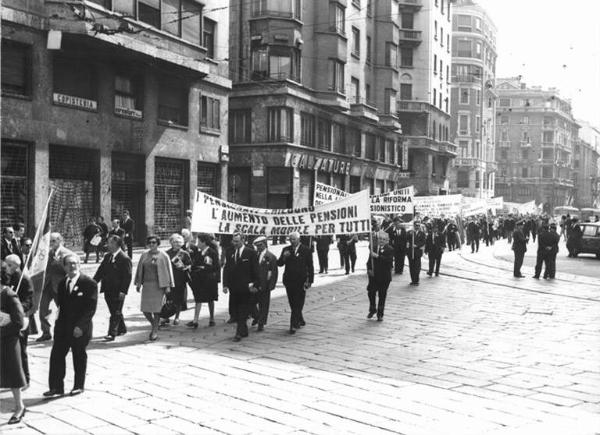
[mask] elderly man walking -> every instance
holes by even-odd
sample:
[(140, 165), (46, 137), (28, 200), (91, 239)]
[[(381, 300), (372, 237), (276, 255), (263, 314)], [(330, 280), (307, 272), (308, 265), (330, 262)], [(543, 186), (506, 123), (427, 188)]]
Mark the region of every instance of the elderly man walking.
[(258, 293), (255, 294), (256, 299), (253, 303), (253, 315), (254, 319), (253, 324), (258, 324), (257, 332), (263, 331), (268, 319), (270, 303), (270, 294), (276, 285), (278, 277), (278, 269), (276, 256), (268, 250), (268, 243), (266, 237), (260, 236), (253, 242), (258, 252), (258, 262), (260, 287)]

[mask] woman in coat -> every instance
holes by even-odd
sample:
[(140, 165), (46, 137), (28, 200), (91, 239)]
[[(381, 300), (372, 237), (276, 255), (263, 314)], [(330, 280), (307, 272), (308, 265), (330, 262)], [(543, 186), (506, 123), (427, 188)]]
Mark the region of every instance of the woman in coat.
[(198, 326), (199, 315), (203, 301), (208, 303), (210, 317), (209, 326), (215, 326), (214, 315), (214, 303), (218, 298), (218, 285), (221, 270), (218, 252), (214, 249), (212, 238), (207, 234), (200, 234), (198, 237), (198, 250), (192, 259), (192, 267), (191, 271), (192, 283), (191, 285), (194, 296), (195, 304), (194, 320), (188, 323), (187, 326), (196, 329)]
[(20, 345), (20, 332), (24, 325), (24, 311), (16, 293), (6, 286), (2, 286), (0, 294), (0, 388), (10, 388), (14, 398), (16, 407), (14, 414), (11, 417), (8, 424), (16, 424), (21, 421), (26, 411), (21, 395), (21, 389), (27, 385), (25, 374), (22, 365)]
[[(173, 304), (175, 308), (175, 317), (173, 322), (174, 326), (179, 324), (179, 319), (180, 311), (187, 309), (187, 285), (190, 280), (191, 259), (189, 253), (183, 249), (184, 239), (180, 234), (175, 233), (170, 237), (171, 249), (166, 251), (171, 261), (174, 282), (174, 286), (167, 297)], [(166, 325), (170, 321), (166, 317), (161, 325)]]
[(158, 337), (158, 329), (160, 317), (160, 313), (165, 300), (165, 296), (174, 285), (173, 275), (170, 257), (166, 253), (159, 250), (160, 240), (157, 236), (149, 236), (146, 241), (149, 249), (143, 253), (137, 267), (135, 281), (136, 289), (139, 293), (142, 289), (141, 302), (141, 310), (151, 325), (151, 332), (148, 339), (155, 341)]

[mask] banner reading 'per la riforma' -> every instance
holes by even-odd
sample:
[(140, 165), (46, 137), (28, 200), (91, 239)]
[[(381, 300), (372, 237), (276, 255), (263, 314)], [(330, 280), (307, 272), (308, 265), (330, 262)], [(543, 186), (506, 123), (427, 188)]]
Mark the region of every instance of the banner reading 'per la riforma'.
[(305, 235), (315, 236), (324, 235), (364, 233), (370, 231), (370, 204), (368, 191), (365, 190), (326, 204), (296, 209), (262, 209), (243, 206), (225, 201), (202, 192), (196, 191), (192, 220), (192, 231), (204, 233), (231, 234), (241, 232), (247, 235), (282, 236), (295, 232)]

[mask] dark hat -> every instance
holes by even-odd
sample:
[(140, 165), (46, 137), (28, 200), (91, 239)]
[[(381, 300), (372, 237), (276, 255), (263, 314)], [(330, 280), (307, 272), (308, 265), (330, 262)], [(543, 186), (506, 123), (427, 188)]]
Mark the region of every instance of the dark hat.
[(553, 221), (550, 225), (551, 228), (556, 228), (557, 226), (558, 225), (554, 222)]

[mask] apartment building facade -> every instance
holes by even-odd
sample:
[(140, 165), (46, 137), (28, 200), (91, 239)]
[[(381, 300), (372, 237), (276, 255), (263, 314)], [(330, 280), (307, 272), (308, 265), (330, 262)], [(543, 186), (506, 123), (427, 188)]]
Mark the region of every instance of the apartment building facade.
[(578, 142), (575, 147), (573, 162), (573, 178), (576, 188), (574, 204), (579, 207), (600, 207), (600, 129), (588, 122), (583, 120), (576, 120), (580, 126)]
[(450, 119), (451, 101), (450, 82), (452, 15), (452, 2), (448, 0), (400, 0), (398, 3), (400, 23), (400, 91), (398, 104), (398, 112), (409, 154), (409, 165), (414, 183), (419, 194), (437, 194), (449, 192), (449, 170), (452, 160), (456, 155), (456, 146), (450, 139)]
[(220, 1), (170, 0), (87, 0), (80, 2), (47, 1), (33, 2), (5, 0), (2, 11), (2, 225), (25, 222), (30, 232), (40, 218), (50, 191), (55, 191), (50, 210), (53, 229), (64, 234), (69, 246), (81, 247), (81, 233), (90, 216), (103, 216), (107, 222), (128, 209), (136, 222), (136, 242), (143, 243), (146, 234), (153, 233), (165, 238), (180, 229), (185, 210), (191, 206), (194, 191), (199, 188), (218, 196), (227, 192), (227, 129), (228, 96), (231, 86), (228, 73), (228, 11), (219, 10)]
[(567, 204), (573, 201), (574, 185), (572, 174), (573, 151), (578, 135), (579, 125), (573, 117), (571, 104), (568, 100), (561, 98), (557, 89), (553, 88), (545, 90), (540, 87), (527, 87), (520, 77), (497, 80), (498, 101), (497, 116), (497, 139), (496, 158), (498, 166), (495, 194), (503, 197), (508, 201), (524, 203), (533, 200), (538, 204), (543, 203), (544, 211), (551, 212), (554, 207)]
[(451, 78), (452, 84), (451, 111), (452, 115), (451, 138), (457, 145), (457, 157), (453, 162), (451, 181), (451, 189), (466, 196), (488, 198), (494, 196), (495, 170), (496, 114), (497, 94), (495, 90), (495, 75), (497, 54), (496, 49), (496, 38), (497, 30), (492, 20), (483, 8), (472, 0), (459, 0), (454, 4), (452, 31), (452, 56)]

